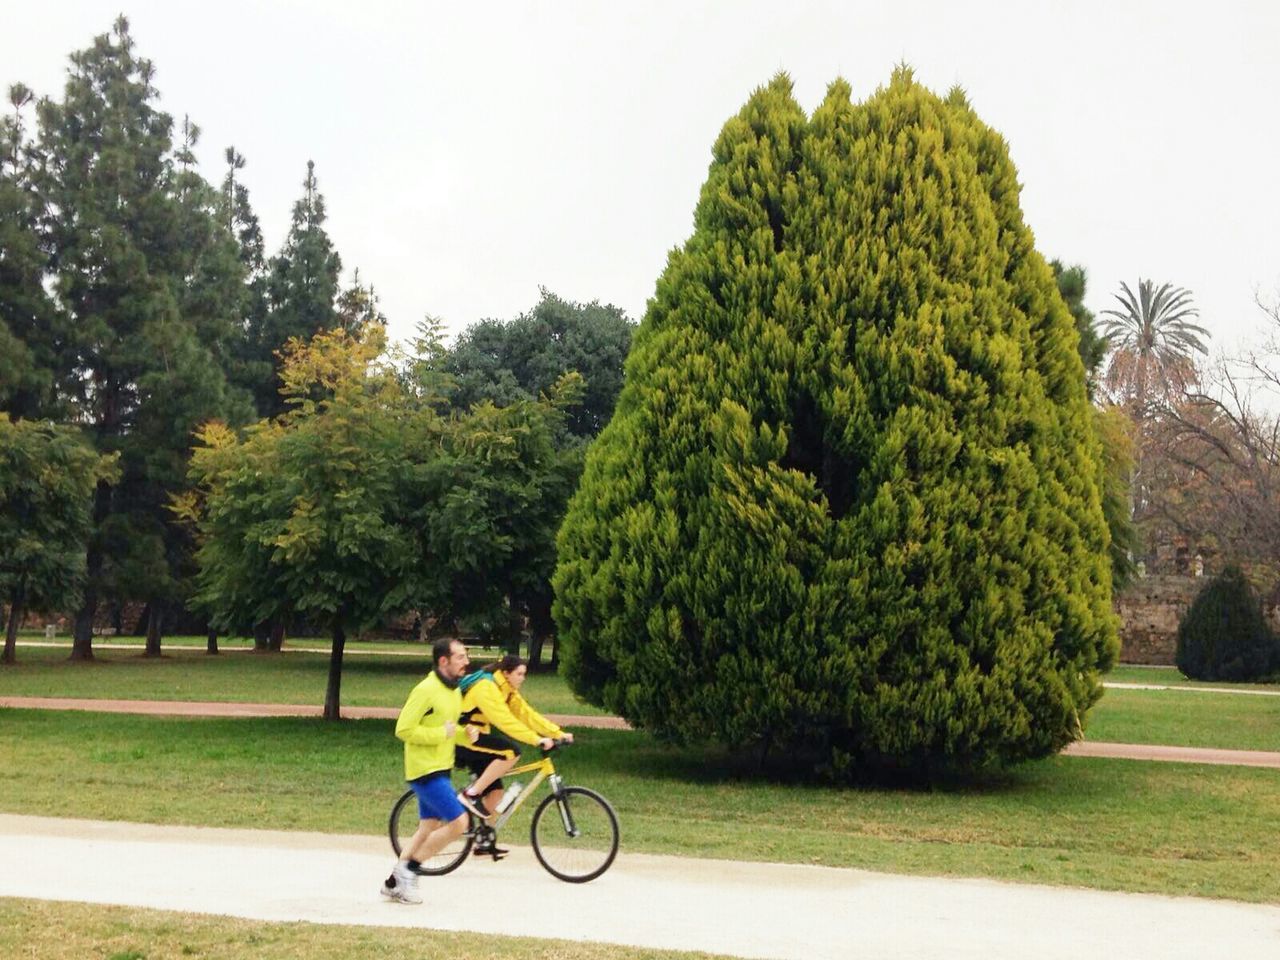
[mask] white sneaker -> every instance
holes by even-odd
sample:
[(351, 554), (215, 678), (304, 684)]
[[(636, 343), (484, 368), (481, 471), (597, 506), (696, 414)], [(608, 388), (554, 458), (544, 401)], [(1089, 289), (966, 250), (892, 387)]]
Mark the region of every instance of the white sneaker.
[(417, 890), (417, 875), (411, 871), (403, 861), (399, 861), (394, 868), (392, 876), (395, 881), (394, 887), (386, 880), (380, 890), (381, 895), (395, 902), (410, 904), (419, 904), (423, 901)]

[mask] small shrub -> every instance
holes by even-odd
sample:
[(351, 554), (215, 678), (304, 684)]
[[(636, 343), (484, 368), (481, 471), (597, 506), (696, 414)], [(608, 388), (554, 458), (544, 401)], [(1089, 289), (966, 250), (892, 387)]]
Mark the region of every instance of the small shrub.
[(1261, 679), (1280, 666), (1280, 644), (1266, 622), (1259, 602), (1241, 568), (1230, 565), (1207, 584), (1190, 606), (1179, 627), (1177, 639), (1176, 662), (1179, 669), (1190, 679), (1217, 681), (1248, 681)]

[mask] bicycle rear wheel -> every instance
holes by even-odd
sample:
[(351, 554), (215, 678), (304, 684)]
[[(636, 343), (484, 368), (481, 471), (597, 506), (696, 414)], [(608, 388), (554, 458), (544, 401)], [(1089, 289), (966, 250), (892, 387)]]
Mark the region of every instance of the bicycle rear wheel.
[[(468, 813), (469, 823), (467, 831), (447, 844), (433, 856), (421, 862), (419, 873), (425, 875), (443, 875), (457, 869), (465, 860), (474, 842), (475, 818)], [(389, 820), (389, 835), (392, 847), (397, 857), (401, 854), (404, 844), (408, 843), (419, 827), (419, 821), (417, 798), (412, 790), (408, 790), (398, 800), (392, 810)], [(441, 825), (441, 821), (431, 820), (433, 828)]]
[(595, 879), (605, 872), (615, 859), (619, 844), (619, 827), (615, 812), (602, 796), (586, 788), (572, 786), (545, 798), (534, 812), (531, 827), (531, 842), (537, 859), (552, 875), (566, 882), (581, 883)]

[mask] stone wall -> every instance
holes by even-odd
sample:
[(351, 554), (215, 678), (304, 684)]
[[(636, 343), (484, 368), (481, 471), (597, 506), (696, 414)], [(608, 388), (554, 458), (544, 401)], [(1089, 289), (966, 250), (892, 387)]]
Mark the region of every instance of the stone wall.
[[(1170, 665), (1175, 663), (1177, 629), (1180, 622), (1191, 602), (1208, 581), (1206, 577), (1168, 574), (1140, 577), (1115, 596), (1115, 608), (1120, 618), (1121, 653), (1120, 661), (1124, 663)], [(1264, 612), (1273, 629), (1280, 627), (1280, 604), (1264, 603)]]
[(1126, 663), (1170, 665), (1174, 663), (1178, 625), (1190, 603), (1205, 581), (1201, 578), (1182, 575), (1152, 575), (1137, 579), (1115, 597), (1115, 609), (1120, 618), (1121, 653), (1120, 660)]

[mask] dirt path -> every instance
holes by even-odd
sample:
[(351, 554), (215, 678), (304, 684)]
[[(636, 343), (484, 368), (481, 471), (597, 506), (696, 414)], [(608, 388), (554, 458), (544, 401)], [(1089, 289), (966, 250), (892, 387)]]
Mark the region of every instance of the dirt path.
[[(57, 710), (76, 710), (168, 716), (240, 717), (303, 716), (321, 716), (321, 707), (305, 705), (214, 702), (117, 700), (28, 697), (0, 697), (0, 707)], [(1252, 751), (1083, 741), (1068, 745), (1062, 753), (1072, 756), (1280, 768), (1280, 751)], [(574, 728), (629, 729), (629, 725), (619, 717), (548, 714), (559, 725)], [(396, 719), (399, 709), (375, 707), (344, 707), (341, 712), (345, 719)]]
[(627, 854), (625, 850), (607, 875), (587, 885), (565, 885), (543, 872), (528, 850), (513, 845), (513, 855), (499, 864), (475, 858), (451, 876), (422, 879), (423, 905), (407, 906), (383, 902), (376, 891), (392, 860), (384, 838), (176, 827), (0, 815), (0, 864), (22, 864), (22, 870), (0, 870), (0, 895), (137, 906), (268, 920), (468, 930), (723, 953), (739, 957), (846, 960), (850, 957), (967, 960), (1007, 957), (1077, 960), (1082, 957), (1273, 960), (1280, 955), (1280, 906), (999, 883), (993, 881), (899, 876), (857, 870)]

